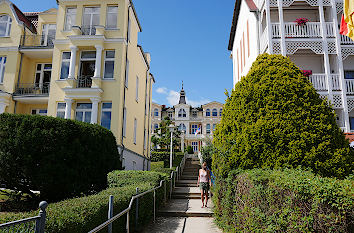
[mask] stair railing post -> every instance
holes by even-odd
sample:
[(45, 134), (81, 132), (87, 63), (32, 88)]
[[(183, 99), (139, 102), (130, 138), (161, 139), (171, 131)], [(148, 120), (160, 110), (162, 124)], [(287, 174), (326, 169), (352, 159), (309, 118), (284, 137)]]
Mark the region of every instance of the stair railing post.
[(167, 201), (167, 192), (166, 194), (167, 190), (167, 180), (164, 180), (164, 202), (166, 205)]
[(129, 222), (129, 210), (127, 213), (127, 220), (126, 225), (127, 233), (131, 232), (130, 231), (129, 227), (130, 229)]
[[(136, 198), (136, 207), (135, 222), (135, 231), (138, 227), (138, 223), (139, 213), (139, 198)], [(139, 188), (136, 188), (136, 195), (140, 194), (139, 193)]]
[(41, 201), (39, 205), (40, 210), (39, 215), (40, 218), (36, 220), (36, 222), (35, 233), (44, 233), (45, 231), (46, 213), (46, 209), (48, 205), (49, 204), (45, 201)]
[[(108, 216), (108, 220), (112, 218), (113, 216), (113, 195), (110, 195), (109, 199), (109, 203)], [(108, 233), (112, 233), (112, 223), (108, 225)]]

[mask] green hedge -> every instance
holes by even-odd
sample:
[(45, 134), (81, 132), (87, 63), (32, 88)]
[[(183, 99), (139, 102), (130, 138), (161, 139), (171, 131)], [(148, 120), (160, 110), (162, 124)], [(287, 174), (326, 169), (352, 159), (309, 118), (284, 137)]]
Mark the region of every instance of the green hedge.
[(215, 204), (215, 215), (218, 225), (226, 232), (349, 232), (354, 229), (354, 183), (353, 179), (340, 180), (335, 178), (324, 178), (307, 171), (286, 169), (284, 170), (269, 170), (255, 169), (246, 171), (238, 170), (233, 170), (226, 180), (216, 180), (213, 200)]
[(56, 200), (60, 200), (94, 192), (99, 191), (107, 187), (106, 177), (107, 173), (114, 170), (121, 169), (121, 164), (118, 152), (115, 138), (112, 132), (100, 126), (81, 122), (50, 117), (26, 115), (6, 114), (0, 114), (0, 183), (9, 189), (26, 193), (31, 193), (30, 190), (35, 190), (40, 191), (42, 200), (52, 201)]
[[(119, 174), (118, 176), (125, 179), (130, 180), (129, 185), (122, 187), (109, 188), (97, 194), (78, 198), (65, 200), (57, 203), (48, 204), (47, 213), (47, 217), (46, 232), (51, 233), (76, 233), (87, 232), (107, 220), (108, 204), (109, 195), (114, 195), (114, 215), (127, 208), (132, 197), (136, 192), (136, 186), (142, 192), (146, 191), (154, 187), (165, 175), (150, 171), (140, 172), (136, 171), (130, 173), (131, 179), (128, 172), (121, 171), (123, 175)], [(139, 199), (139, 226), (143, 226), (151, 221), (153, 214), (153, 192)], [(38, 211), (33, 211), (24, 213), (0, 213), (0, 223), (16, 220), (26, 217), (38, 215)], [(125, 232), (126, 217), (122, 217), (113, 223), (113, 232)], [(134, 227), (135, 220), (135, 203), (130, 214), (131, 231), (137, 230)], [(163, 188), (158, 190), (156, 196), (158, 205), (162, 204), (163, 196)], [(145, 179), (145, 177), (150, 177), (150, 179)], [(171, 187), (167, 184), (167, 188)], [(114, 176), (112, 172), (111, 177)]]
[(144, 171), (112, 171), (114, 172), (111, 172), (107, 175), (107, 179), (109, 188), (118, 187), (123, 187), (129, 185), (137, 185), (141, 183), (148, 183), (152, 185), (153, 186), (158, 186), (160, 180), (168, 178), (165, 174), (152, 171), (148, 173), (149, 175)]
[[(158, 152), (155, 151), (151, 152), (151, 162), (155, 162), (164, 161), (164, 167), (166, 168), (170, 166), (170, 152)], [(181, 160), (184, 155), (184, 153), (182, 152), (175, 152), (173, 153), (174, 155), (173, 165), (174, 167), (178, 166)]]

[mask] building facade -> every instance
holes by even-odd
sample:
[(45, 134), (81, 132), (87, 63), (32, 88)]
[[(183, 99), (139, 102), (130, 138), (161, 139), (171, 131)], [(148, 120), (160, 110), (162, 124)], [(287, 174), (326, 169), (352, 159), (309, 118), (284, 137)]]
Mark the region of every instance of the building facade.
[(182, 85), (182, 89), (180, 92), (180, 96), (179, 103), (172, 107), (168, 107), (154, 103), (152, 103), (152, 121), (151, 128), (152, 136), (158, 129), (162, 121), (167, 117), (174, 123), (182, 133), (181, 137), (186, 146), (191, 146), (194, 152), (196, 153), (200, 152), (206, 140), (211, 139), (217, 124), (220, 122), (223, 108), (223, 104), (215, 101), (206, 104), (199, 107), (193, 107), (186, 103), (186, 94)]
[(343, 131), (348, 133), (354, 131), (354, 42), (348, 37), (339, 34), (339, 25), (343, 9), (343, 0), (236, 0), (228, 50), (231, 50), (233, 62), (233, 79), (234, 85), (246, 75), (259, 54), (266, 53), (287, 55), (299, 68), (310, 73), (309, 79), (322, 98), (327, 98), (332, 104), (337, 116), (337, 122)]
[(138, 40), (138, 33), (142, 31), (141, 27), (131, 0), (57, 0), (58, 9), (52, 9), (42, 12), (23, 13), (10, 0), (0, 0), (0, 113), (35, 114), (44, 115), (76, 120), (101, 125), (111, 130), (116, 138), (125, 169), (144, 170), (149, 169), (150, 147), (149, 125), (151, 124), (150, 112), (151, 104), (151, 90), (155, 79), (150, 72), (150, 54), (144, 52), (141, 46), (137, 44)]

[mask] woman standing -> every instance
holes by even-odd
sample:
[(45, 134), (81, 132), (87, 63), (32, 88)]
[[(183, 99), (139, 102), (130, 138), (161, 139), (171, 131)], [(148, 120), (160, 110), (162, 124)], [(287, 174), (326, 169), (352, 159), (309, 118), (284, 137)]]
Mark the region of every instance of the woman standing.
[[(199, 169), (199, 172), (197, 186), (199, 186), (201, 191), (202, 208), (207, 207), (208, 199), (208, 194), (210, 187), (211, 183), (210, 172), (207, 168), (207, 164), (205, 161), (202, 166), (202, 169)], [(204, 205), (204, 199), (206, 200)]]

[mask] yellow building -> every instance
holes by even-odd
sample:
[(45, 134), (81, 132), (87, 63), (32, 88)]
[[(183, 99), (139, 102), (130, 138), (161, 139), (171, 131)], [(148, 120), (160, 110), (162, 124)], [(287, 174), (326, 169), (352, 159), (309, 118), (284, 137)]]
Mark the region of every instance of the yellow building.
[(138, 38), (138, 33), (142, 31), (132, 0), (57, 0), (58, 9), (52, 9), (42, 12), (23, 13), (11, 2), (7, 0), (0, 0), (0, 113), (35, 114), (53, 116), (69, 119), (73, 119), (94, 124), (99, 124), (111, 130), (116, 137), (119, 150), (122, 154), (123, 166), (130, 170), (149, 170), (150, 146), (149, 126), (151, 122), (151, 91), (154, 78), (150, 71), (150, 54), (143, 51), (142, 47), (137, 44)]

